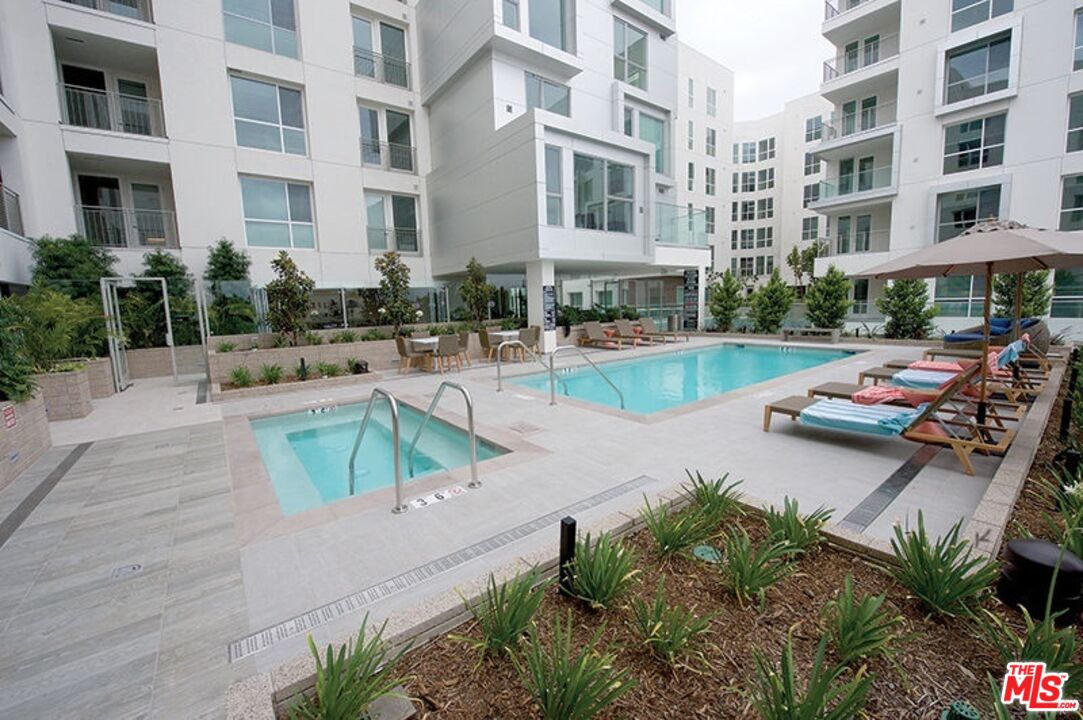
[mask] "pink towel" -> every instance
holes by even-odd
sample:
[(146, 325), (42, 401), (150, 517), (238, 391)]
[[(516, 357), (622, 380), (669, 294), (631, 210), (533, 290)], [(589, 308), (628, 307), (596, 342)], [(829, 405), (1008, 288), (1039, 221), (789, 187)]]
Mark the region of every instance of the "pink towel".
[(963, 368), (957, 362), (941, 361), (927, 361), (923, 360), (914, 362), (908, 365), (908, 369), (943, 372), (952, 372), (956, 373), (961, 372)]
[(852, 394), (851, 399), (855, 404), (870, 405), (881, 404), (899, 400), (905, 400), (906, 396), (900, 388), (895, 387), (888, 385), (872, 385), (864, 388)]

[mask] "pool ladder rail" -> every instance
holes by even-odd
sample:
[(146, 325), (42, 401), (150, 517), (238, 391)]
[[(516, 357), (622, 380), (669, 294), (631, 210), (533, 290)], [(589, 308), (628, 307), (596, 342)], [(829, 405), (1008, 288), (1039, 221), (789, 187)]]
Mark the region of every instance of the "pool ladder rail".
[[(355, 468), (357, 454), (370, 421), (374, 407), (380, 399), (386, 400), (390, 408), (392, 425), (392, 440), (395, 483), (395, 504), (391, 512), (400, 515), (409, 509), (402, 496), (401, 437), (399, 419), (399, 403), (393, 394), (378, 387), (373, 389), (360, 427), (354, 442), (348, 464), (349, 495), (353, 497), (355, 490)], [(462, 394), (466, 403), (471, 467), (471, 480), (467, 487), (474, 488), (482, 487), (477, 475), (477, 449), (473, 400), (468, 390), (460, 384), (452, 381), (443, 381), (439, 387), (423, 419), (414, 435), (407, 454), (410, 476), (413, 477), (413, 459), (418, 441), (434, 412), (446, 388), (457, 390)]]
[(504, 347), (520, 347), (547, 370), (550, 380), (550, 405), (556, 405), (556, 395), (555, 386), (558, 379), (563, 387), (565, 396), (570, 395), (567, 382), (564, 378), (557, 378), (554, 363), (555, 356), (561, 351), (577, 351), (587, 362), (618, 395), (621, 409), (625, 410), (625, 400), (622, 392), (602, 370), (578, 347), (573, 345), (559, 347), (549, 355), (549, 361), (548, 365), (520, 341), (516, 340), (503, 341), (497, 348), (497, 378), (498, 384), (497, 391), (502, 393), (502, 359)]

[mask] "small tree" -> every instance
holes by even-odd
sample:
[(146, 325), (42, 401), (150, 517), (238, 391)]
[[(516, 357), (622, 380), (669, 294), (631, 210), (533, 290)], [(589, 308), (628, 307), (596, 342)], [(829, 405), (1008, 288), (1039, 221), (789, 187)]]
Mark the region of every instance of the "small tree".
[(828, 245), (820, 240), (816, 240), (804, 249), (800, 251), (800, 264), (803, 275), (807, 275), (811, 281), (815, 275), (815, 260), (826, 255)]
[(804, 266), (802, 251), (795, 244), (791, 249), (786, 258), (786, 264), (794, 274), (795, 280), (795, 284), (799, 287), (803, 287)]
[(771, 275), (767, 283), (752, 294), (750, 315), (756, 332), (771, 334), (778, 332), (795, 299), (795, 291), (782, 280), (780, 273), (776, 269)]
[(204, 275), (204, 279), (212, 283), (235, 281), (245, 281), (249, 279), (249, 269), (252, 261), (245, 253), (238, 251), (230, 241), (223, 237), (212, 247), (208, 255), (207, 265)]
[(932, 321), (937, 313), (937, 308), (929, 303), (928, 288), (925, 281), (918, 279), (911, 280), (896, 280), (887, 285), (876, 301), (877, 308), (888, 318), (885, 327), (885, 337), (893, 339), (923, 339), (929, 336), (934, 328)]
[(277, 277), (266, 285), (268, 308), (268, 320), (273, 330), (289, 337), (292, 345), (297, 346), (300, 336), (307, 328), (307, 324), (312, 304), (312, 293), (315, 287), (314, 281), (299, 269), (286, 251), (280, 251), (279, 255), (270, 263)]
[(415, 319), (415, 307), (409, 300), (410, 270), (397, 251), (388, 251), (375, 259), (375, 268), (382, 275), (379, 286), (379, 296), (380, 306), (378, 313), (383, 322), (392, 325), (395, 336), (401, 334), (402, 326)]
[(34, 369), (25, 352), (23, 330), (23, 316), (13, 297), (0, 299), (0, 400), (6, 400), (18, 403), (29, 399), (33, 394), (36, 386), (32, 376)]
[[(189, 297), (193, 286), (193, 280), (185, 263), (175, 254), (159, 249), (144, 255), (143, 262), (144, 269), (141, 275), (148, 278), (165, 278), (171, 300)], [(155, 298), (161, 299), (160, 288), (150, 283), (140, 283), (140, 288)]]
[(486, 268), (473, 257), (467, 265), (467, 276), (460, 289), (461, 298), (474, 322), (475, 328), (480, 329), (487, 315), (489, 304), (495, 293), (496, 288), (487, 282)]
[[(244, 253), (236, 249), (232, 243), (223, 237), (212, 248), (209, 254), (204, 279), (211, 284), (211, 292), (214, 299), (207, 311), (212, 333), (223, 335), (251, 333), (256, 329), (256, 313), (248, 298), (250, 258)], [(241, 287), (229, 287), (231, 283)]]
[[(1052, 297), (1052, 289), (1049, 283), (1049, 271), (1035, 271), (1024, 274), (1022, 289), (1022, 318), (1040, 317), (1048, 314)], [(994, 276), (993, 297), (997, 317), (1015, 317), (1016, 277), (1013, 273)]]
[(831, 264), (826, 274), (813, 280), (805, 295), (807, 317), (812, 326), (819, 328), (841, 328), (848, 313), (850, 305), (850, 283), (843, 272)]
[(66, 238), (42, 237), (32, 241), (34, 266), (33, 279), (35, 284), (51, 287), (74, 298), (98, 298), (100, 294), (100, 278), (115, 276), (114, 267), (118, 259), (105, 249), (78, 235)]
[(21, 337), (20, 353), (34, 368), (36, 372), (50, 372), (62, 361), (87, 354), (84, 348), (78, 346), (77, 341), (87, 335), (83, 327), (92, 324), (102, 329), (101, 314), (91, 299), (74, 299), (49, 287), (35, 286), (27, 294), (4, 300), (12, 306)]
[(709, 310), (717, 322), (718, 328), (721, 332), (728, 332), (731, 328), (744, 299), (744, 290), (739, 280), (733, 275), (731, 271), (727, 270), (710, 287), (708, 293), (708, 304)]

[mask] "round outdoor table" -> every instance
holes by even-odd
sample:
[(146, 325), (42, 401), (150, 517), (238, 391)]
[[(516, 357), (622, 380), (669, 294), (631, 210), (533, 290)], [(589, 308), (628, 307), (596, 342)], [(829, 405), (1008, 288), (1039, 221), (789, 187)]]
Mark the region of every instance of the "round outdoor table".
[(408, 341), (413, 349), (427, 354), (426, 361), (428, 371), (433, 372), (433, 367), (432, 356), (436, 349), (439, 341), (438, 337), (428, 337), (426, 338), (409, 338)]
[[(487, 331), (491, 339), (490, 341), (493, 346), (498, 347), (503, 342), (515, 340), (519, 339), (519, 330), (508, 330), (504, 331)], [(514, 348), (505, 348), (505, 352), (511, 351)]]

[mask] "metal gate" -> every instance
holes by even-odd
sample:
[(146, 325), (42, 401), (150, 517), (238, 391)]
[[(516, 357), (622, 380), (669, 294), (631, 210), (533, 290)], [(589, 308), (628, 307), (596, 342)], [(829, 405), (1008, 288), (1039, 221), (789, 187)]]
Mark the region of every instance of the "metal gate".
[(122, 287), (132, 287), (139, 282), (150, 282), (160, 284), (162, 292), (166, 325), (166, 344), (170, 349), (173, 379), (177, 381), (177, 369), (176, 354), (174, 346), (168, 288), (165, 278), (159, 277), (113, 277), (101, 279), (100, 286), (107, 330), (109, 352), (112, 363), (114, 384), (118, 393), (131, 386), (127, 352), (127, 337), (124, 330), (118, 289)]

